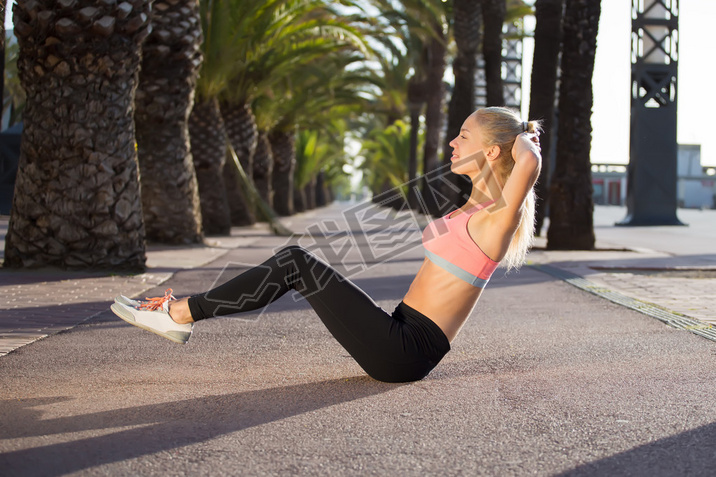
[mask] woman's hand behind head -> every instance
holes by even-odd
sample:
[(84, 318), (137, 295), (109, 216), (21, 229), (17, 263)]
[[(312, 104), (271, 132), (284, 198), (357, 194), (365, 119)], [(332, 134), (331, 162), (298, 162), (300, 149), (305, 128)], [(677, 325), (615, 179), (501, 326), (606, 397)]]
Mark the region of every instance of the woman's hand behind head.
[(541, 160), (541, 151), (539, 141), (539, 132), (534, 133), (521, 133), (517, 136), (512, 149), (512, 156), (516, 163), (521, 161), (534, 159)]

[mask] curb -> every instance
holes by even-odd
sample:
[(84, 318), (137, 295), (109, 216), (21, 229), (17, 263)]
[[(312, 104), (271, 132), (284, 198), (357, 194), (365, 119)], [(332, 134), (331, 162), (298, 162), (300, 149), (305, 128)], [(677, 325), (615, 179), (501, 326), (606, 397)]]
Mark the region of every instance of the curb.
[(716, 329), (711, 325), (683, 314), (672, 311), (653, 303), (629, 297), (620, 293), (598, 285), (580, 276), (553, 266), (542, 264), (532, 264), (528, 267), (552, 276), (580, 289), (656, 319), (665, 324), (676, 329), (685, 330), (712, 341), (716, 341)]

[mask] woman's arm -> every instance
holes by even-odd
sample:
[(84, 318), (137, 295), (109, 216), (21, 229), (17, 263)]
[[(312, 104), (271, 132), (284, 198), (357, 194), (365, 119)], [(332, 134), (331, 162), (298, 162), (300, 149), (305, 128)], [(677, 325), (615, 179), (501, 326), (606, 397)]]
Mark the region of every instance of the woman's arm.
[(520, 211), (523, 203), (528, 193), (534, 185), (539, 175), (541, 167), (541, 156), (538, 135), (530, 133), (522, 133), (517, 136), (511, 152), (515, 163), (513, 170), (506, 182), (502, 191), (502, 199), (505, 208), (502, 210), (507, 210), (516, 216)]

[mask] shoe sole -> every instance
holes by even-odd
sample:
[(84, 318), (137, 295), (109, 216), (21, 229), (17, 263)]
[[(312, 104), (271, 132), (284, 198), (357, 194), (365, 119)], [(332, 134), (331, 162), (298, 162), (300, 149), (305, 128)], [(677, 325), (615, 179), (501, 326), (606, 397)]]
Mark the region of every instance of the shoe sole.
[(160, 331), (136, 322), (134, 316), (127, 310), (115, 302), (110, 307), (113, 313), (129, 324), (145, 330), (180, 344), (186, 344), (191, 334), (191, 333), (175, 331), (163, 332)]

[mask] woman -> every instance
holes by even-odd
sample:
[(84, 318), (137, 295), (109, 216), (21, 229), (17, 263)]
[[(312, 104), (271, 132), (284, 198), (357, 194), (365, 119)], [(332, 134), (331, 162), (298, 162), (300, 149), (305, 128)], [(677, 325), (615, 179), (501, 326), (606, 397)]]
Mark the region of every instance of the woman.
[(538, 137), (539, 123), (523, 122), (513, 111), (503, 108), (479, 109), (465, 120), (458, 137), (452, 140), (451, 171), (469, 176), (473, 183), (470, 199), (463, 207), (431, 223), (422, 233), (426, 257), (403, 300), (391, 314), (383, 310), (364, 292), (316, 256), (298, 246), (287, 246), (262, 264), (205, 293), (177, 300), (170, 293), (143, 304), (120, 295), (112, 306), (113, 312), (126, 321), (177, 342), (184, 343), (190, 338), (194, 321), (212, 317), (259, 309), (291, 290), (296, 290), (306, 298), (331, 333), (369, 375), (378, 380), (389, 382), (405, 382), (419, 380), (426, 376), (450, 349), (450, 343), (456, 336), (474, 307), (485, 285), (501, 261), (508, 269), (522, 264), (533, 236), (534, 198), (533, 186), (539, 174), (541, 160)]

